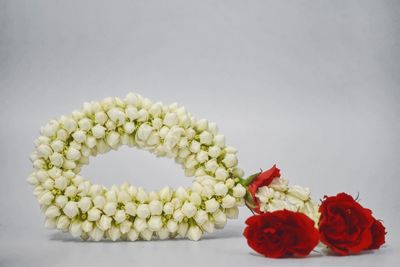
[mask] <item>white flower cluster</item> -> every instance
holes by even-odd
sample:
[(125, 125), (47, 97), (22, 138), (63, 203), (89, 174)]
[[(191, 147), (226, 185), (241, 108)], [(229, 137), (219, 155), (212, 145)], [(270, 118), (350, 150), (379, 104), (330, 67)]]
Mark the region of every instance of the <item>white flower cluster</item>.
[(288, 180), (281, 178), (275, 178), (270, 185), (258, 188), (258, 189), (255, 195), (259, 203), (260, 207), (260, 211), (264, 212), (268, 211), (269, 212), (286, 209), (288, 210), (301, 212), (311, 218), (317, 226), (320, 216), (317, 203), (313, 201), (310, 197), (310, 189), (305, 187), (297, 186), (299, 185), (289, 186), (288, 184)]
[[(167, 106), (159, 102), (155, 103), (137, 94), (129, 93), (125, 99), (107, 98), (100, 102), (85, 103), (82, 110), (74, 111), (71, 116), (63, 116), (57, 120), (52, 120), (41, 129), (41, 135), (36, 142), (36, 150), (31, 154), (34, 170), (26, 181), (34, 186), (34, 194), (46, 216), (45, 227), (69, 231), (73, 236), (85, 239), (100, 240), (104, 238), (131, 240), (141, 239), (148, 240), (155, 238), (164, 239), (178, 236), (198, 240), (204, 233), (223, 228), (228, 218), (238, 218), (238, 206), (243, 205), (246, 189), (238, 182), (243, 172), (237, 165), (236, 149), (226, 145), (224, 135), (219, 134), (215, 123), (211, 123), (204, 119), (197, 120), (182, 107), (175, 104)], [(125, 184), (121, 186), (113, 186), (109, 189), (101, 185), (93, 184), (79, 175), (82, 166), (89, 163), (89, 157), (116, 149), (122, 144), (147, 150), (156, 155), (172, 158), (183, 167), (185, 175), (195, 177), (191, 187), (173, 189), (166, 187), (157, 192), (146, 192), (143, 188)]]

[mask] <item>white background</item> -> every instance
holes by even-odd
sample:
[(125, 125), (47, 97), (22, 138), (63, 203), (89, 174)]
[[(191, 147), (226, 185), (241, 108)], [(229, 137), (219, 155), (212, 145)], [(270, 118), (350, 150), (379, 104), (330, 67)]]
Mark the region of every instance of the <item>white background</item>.
[[(133, 266), (172, 266), (236, 265), (261, 266), (269, 265), (348, 266), (394, 266), (400, 264), (399, 237), (400, 204), (398, 200), (400, 164), (400, 104), (400, 1), (392, 1), (104, 1), (0, 0), (0, 116), (1, 122), (0, 149), (0, 266), (108, 266), (117, 264)], [(198, 242), (183, 240), (172, 241), (100, 243), (81, 242), (63, 234), (44, 229), (43, 216), (29, 186), (25, 181), (32, 168), (28, 158), (41, 126), (51, 119), (81, 107), (83, 102), (111, 96), (123, 96), (130, 91), (137, 92), (153, 100), (184, 105), (195, 116), (217, 122), (228, 143), (238, 149), (240, 165), (248, 175), (277, 163), (283, 175), (293, 184), (309, 186), (315, 199), (345, 191), (355, 196), (359, 193), (362, 204), (372, 209), (376, 217), (383, 220), (388, 229), (387, 245), (379, 251), (350, 257), (321, 256), (317, 252), (304, 259), (270, 260), (252, 253), (242, 236), (245, 218), (251, 214), (243, 207), (238, 220), (228, 222), (227, 227)], [(107, 185), (120, 184), (125, 181), (151, 189), (158, 189), (166, 185), (188, 185), (192, 183), (170, 159), (158, 159), (144, 151), (124, 148), (93, 159), (82, 173), (93, 181)]]

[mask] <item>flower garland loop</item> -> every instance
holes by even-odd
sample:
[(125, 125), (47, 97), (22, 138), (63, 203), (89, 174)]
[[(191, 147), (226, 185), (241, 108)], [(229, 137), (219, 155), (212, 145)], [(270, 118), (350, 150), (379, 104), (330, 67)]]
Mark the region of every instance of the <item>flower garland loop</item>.
[[(100, 102), (85, 103), (82, 110), (75, 111), (69, 116), (63, 116), (56, 120), (52, 120), (41, 128), (41, 135), (35, 142), (36, 148), (31, 157), (34, 169), (27, 180), (34, 186), (34, 193), (46, 217), (44, 226), (70, 232), (74, 236), (97, 241), (106, 238), (113, 240), (122, 239), (133, 241), (137, 239), (149, 240), (155, 238), (164, 239), (178, 236), (198, 240), (204, 232), (211, 232), (224, 227), (228, 218), (238, 218), (238, 206), (244, 205), (245, 187), (239, 182), (244, 173), (237, 165), (236, 149), (226, 145), (224, 135), (219, 134), (216, 124), (203, 119), (197, 119), (177, 104), (165, 105), (159, 102), (155, 103), (137, 94), (129, 93), (123, 100), (119, 98), (107, 98)], [(136, 187), (127, 183), (109, 188), (95, 184), (79, 175), (82, 166), (89, 163), (89, 157), (115, 150), (122, 145), (126, 145), (149, 151), (159, 157), (173, 158), (184, 170), (185, 176), (195, 176), (192, 185), (188, 188), (179, 187), (175, 190), (165, 187), (159, 191), (146, 192), (142, 187)]]
[[(274, 258), (308, 256), (320, 242), (330, 251), (342, 256), (378, 249), (385, 244), (386, 229), (381, 220), (375, 218), (371, 210), (362, 206), (357, 199), (343, 192), (333, 196), (325, 196), (318, 205), (310, 196), (310, 188), (295, 185), (289, 186), (288, 181), (280, 176), (280, 170), (275, 166), (244, 178), (244, 172), (239, 168), (236, 149), (226, 145), (224, 135), (218, 133), (217, 125), (204, 119), (197, 119), (177, 104), (165, 105), (159, 102), (155, 103), (137, 94), (129, 93), (123, 100), (119, 98), (107, 98), (99, 102), (84, 103), (83, 109), (51, 121), (41, 128), (41, 134), (35, 143), (36, 147), (31, 157), (34, 169), (27, 181), (34, 186), (34, 193), (46, 217), (44, 226), (70, 232), (75, 237), (98, 241), (104, 238), (114, 240), (146, 240), (182, 237), (198, 241), (204, 233), (223, 228), (228, 219), (238, 218), (238, 207), (246, 205), (254, 215), (246, 219), (246, 227), (243, 234), (251, 248), (264, 256)], [(136, 187), (127, 183), (109, 188), (91, 182), (79, 175), (82, 166), (89, 163), (89, 157), (118, 149), (122, 144), (146, 150), (159, 157), (172, 158), (181, 165), (186, 176), (193, 177), (192, 185), (187, 188), (180, 187), (174, 190), (167, 186), (158, 191), (147, 192), (141, 187)]]

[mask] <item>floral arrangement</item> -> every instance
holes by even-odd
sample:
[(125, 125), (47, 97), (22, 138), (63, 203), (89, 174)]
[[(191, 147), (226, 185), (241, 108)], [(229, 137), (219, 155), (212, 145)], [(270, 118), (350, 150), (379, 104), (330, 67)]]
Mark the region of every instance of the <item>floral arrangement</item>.
[[(236, 148), (226, 145), (224, 135), (220, 134), (216, 124), (203, 119), (197, 119), (177, 104), (165, 105), (159, 102), (155, 102), (136, 94), (130, 93), (124, 98), (107, 98), (99, 102), (84, 103), (82, 110), (73, 111), (71, 115), (52, 120), (41, 128), (40, 135), (35, 143), (36, 147), (30, 158), (33, 164), (33, 171), (26, 180), (34, 186), (34, 193), (46, 218), (44, 226), (68, 232), (73, 236), (96, 241), (106, 238), (114, 241), (120, 239), (133, 241), (181, 237), (198, 241), (204, 233), (223, 228), (228, 219), (238, 218), (238, 207), (245, 205), (255, 214), (246, 221), (247, 226), (244, 233), (250, 247), (268, 257), (307, 256), (320, 241), (335, 252), (341, 255), (379, 248), (385, 241), (385, 229), (382, 223), (374, 218), (370, 210), (364, 208), (350, 196), (344, 193), (325, 198), (319, 205), (310, 198), (310, 189), (298, 186), (289, 186), (288, 181), (280, 176), (280, 171), (275, 165), (269, 170), (252, 175), (245, 179), (243, 170), (239, 168)], [(89, 157), (119, 149), (121, 144), (146, 150), (158, 157), (168, 157), (181, 165), (186, 176), (194, 177), (192, 185), (188, 188), (179, 187), (175, 190), (167, 186), (158, 191), (149, 191), (126, 183), (108, 188), (102, 185), (94, 184), (80, 175), (81, 168), (89, 163)]]
[(290, 257), (294, 256), (299, 257), (307, 256), (320, 242), (325, 245), (328, 251), (342, 256), (361, 252), (365, 250), (379, 249), (385, 242), (386, 230), (382, 222), (373, 217), (371, 210), (365, 208), (351, 196), (345, 193), (340, 193), (335, 196), (325, 197), (319, 206), (310, 199), (310, 193), (309, 189), (296, 186), (288, 187), (286, 180), (282, 179), (278, 168), (274, 165), (271, 169), (252, 176), (241, 182), (249, 188), (246, 197), (247, 206), (256, 214), (246, 220), (247, 226), (243, 233), (250, 247), (264, 256), (273, 258)]

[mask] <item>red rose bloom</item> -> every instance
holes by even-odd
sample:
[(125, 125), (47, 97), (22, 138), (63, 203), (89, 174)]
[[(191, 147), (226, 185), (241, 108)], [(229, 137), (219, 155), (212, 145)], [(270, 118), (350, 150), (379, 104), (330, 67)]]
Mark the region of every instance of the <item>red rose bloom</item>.
[(385, 242), (386, 229), (385, 228), (381, 221), (375, 219), (370, 229), (372, 237), (372, 242), (370, 246), (369, 245), (369, 249), (379, 249)]
[(307, 256), (319, 242), (318, 230), (314, 226), (314, 222), (308, 217), (302, 213), (285, 210), (278, 210), (280, 211), (268, 212), (252, 216), (246, 220), (247, 227), (245, 229), (243, 233), (247, 240), (249, 246), (257, 252), (267, 257), (278, 258), (289, 256)]
[(257, 213), (261, 213), (259, 209), (259, 204), (257, 199), (255, 195), (259, 187), (266, 186), (268, 186), (272, 182), (274, 178), (280, 177), (280, 169), (277, 168), (275, 164), (273, 167), (266, 171), (262, 172), (255, 177), (248, 186), (248, 191), (250, 194), (252, 198), (254, 205), (253, 211)]
[(327, 197), (326, 196), (319, 209), (321, 215), (319, 223), (319, 229), (321, 242), (322, 242), (335, 252), (341, 255), (346, 255), (350, 253), (357, 253), (370, 247), (373, 239), (371, 231), (371, 227), (374, 223), (374, 219), (372, 216), (371, 210), (364, 208), (349, 195), (345, 193), (340, 193), (335, 196)]

